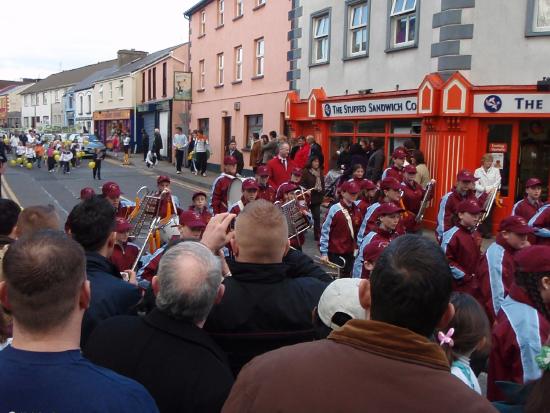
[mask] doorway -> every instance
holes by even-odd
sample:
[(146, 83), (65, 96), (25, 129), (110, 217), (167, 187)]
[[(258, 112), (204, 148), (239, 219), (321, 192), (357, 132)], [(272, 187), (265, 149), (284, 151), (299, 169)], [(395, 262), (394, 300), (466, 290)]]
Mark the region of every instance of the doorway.
[(550, 121), (546, 120), (529, 120), (520, 122), (519, 132), (520, 142), (518, 181), (516, 195), (516, 199), (522, 198), (525, 190), (524, 185), (526, 180), (532, 177), (538, 177), (543, 183), (542, 198), (547, 200), (550, 169)]
[(222, 117), (222, 133), (224, 145), (223, 149), (223, 153), (227, 153), (228, 147), (232, 137), (231, 132), (231, 118), (232, 117), (228, 116), (226, 117)]

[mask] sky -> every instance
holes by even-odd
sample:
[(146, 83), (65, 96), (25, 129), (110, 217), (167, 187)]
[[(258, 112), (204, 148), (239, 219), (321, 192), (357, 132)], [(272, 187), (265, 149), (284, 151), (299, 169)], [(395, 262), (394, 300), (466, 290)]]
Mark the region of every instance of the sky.
[(54, 0), (50, 1), (28, 0), (2, 1), (2, 31), (5, 37), (0, 50), (0, 80), (18, 80), (24, 77), (31, 78), (45, 78), (53, 73), (116, 58), (118, 49), (134, 49), (152, 52), (188, 41), (188, 22), (182, 14), (200, 0), (158, 0), (151, 2), (145, 2), (126, 0), (97, 0), (93, 1), (71, 0)]

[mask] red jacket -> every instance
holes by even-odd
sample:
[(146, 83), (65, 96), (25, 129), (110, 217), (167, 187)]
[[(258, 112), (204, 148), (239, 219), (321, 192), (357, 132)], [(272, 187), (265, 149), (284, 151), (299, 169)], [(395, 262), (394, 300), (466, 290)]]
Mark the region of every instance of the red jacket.
[(550, 245), (550, 203), (545, 203), (529, 221), (529, 225), (535, 229), (536, 243), (544, 245)]
[(547, 340), (550, 334), (550, 322), (539, 312), (535, 308), (530, 298), (525, 291), (513, 283), (509, 291), (509, 295), (503, 302), (497, 318), (497, 322), (492, 334), (492, 348), (489, 359), (487, 396), (490, 401), (505, 400), (505, 397), (496, 386), (495, 381), (509, 381), (521, 384), (540, 377), (541, 372), (534, 359), (540, 352), (540, 348)]
[(211, 205), (214, 214), (217, 214), (227, 212), (229, 207), (228, 202), (228, 192), (234, 177), (226, 174), (221, 174), (214, 183), (212, 192)]
[(361, 214), (361, 218), (362, 220), (366, 212), (370, 205), (372, 205), (371, 203), (363, 199), (358, 199), (355, 203), (357, 206)]
[(268, 201), (274, 203), (276, 198), (276, 191), (269, 183), (265, 186), (259, 185), (258, 196), (257, 194), (257, 199), (263, 199)]
[[(379, 216), (378, 211), (379, 206), (380, 208), (380, 202), (375, 202), (368, 207), (366, 212), (362, 217), (362, 221), (357, 238), (359, 247), (360, 246), (364, 236), (366, 236), (369, 232), (374, 231), (378, 228), (377, 220)], [(401, 218), (395, 230), (398, 235), (402, 235), (406, 233), (405, 228), (403, 220)], [(400, 203), (393, 202), (395, 205), (401, 208)]]
[(365, 261), (364, 253), (365, 249), (368, 245), (376, 243), (380, 245), (384, 245), (387, 246), (393, 240), (399, 236), (395, 231), (391, 232), (383, 230), (379, 226), (375, 230), (366, 235), (360, 247), (357, 255), (354, 262), (353, 270), (352, 274), (353, 278), (357, 278), (370, 279), (370, 271), (366, 270), (363, 265)]
[(540, 200), (533, 203), (530, 202), (527, 196), (525, 198), (517, 202), (514, 206), (512, 211), (512, 215), (522, 216), (527, 222), (535, 215), (538, 210), (543, 204)]
[(486, 312), (491, 324), (495, 321), (502, 302), (507, 295), (510, 288), (514, 280), (515, 268), (514, 257), (515, 251), (503, 238), (499, 233), (495, 243), (491, 244), (481, 259), (476, 270), (476, 275), (479, 288), (478, 293), (478, 298)]
[(243, 197), (241, 197), (241, 199), (236, 203), (232, 206), (229, 212), (238, 216), (242, 211), (247, 204), (248, 202), (245, 201)]
[(131, 269), (139, 253), (139, 247), (131, 242), (128, 242), (122, 245), (117, 242), (114, 247), (113, 252), (109, 260), (117, 267), (119, 272), (129, 269)]
[(297, 152), (294, 158), (294, 162), (296, 166), (302, 169), (305, 168), (308, 161), (309, 156), (310, 152), (310, 145), (306, 143), (297, 151)]
[[(327, 256), (328, 252), (336, 254), (353, 254), (356, 246), (357, 233), (361, 222), (361, 216), (358, 207), (353, 203), (348, 207), (341, 201), (330, 208), (326, 216), (321, 230), (320, 247), (320, 253)], [(351, 224), (344, 214), (343, 209), (347, 210), (351, 220)]]
[(287, 163), (286, 170), (284, 166), (282, 159), (276, 156), (267, 163), (268, 171), (269, 169), (270, 178), (269, 183), (274, 187), (278, 188), (281, 184), (290, 180), (291, 174), (293, 169), (296, 165), (290, 158), (286, 158)]
[(437, 238), (440, 242), (444, 232), (448, 230), (457, 224), (457, 208), (461, 201), (468, 199), (475, 199), (482, 207), (488, 195), (487, 193), (482, 194), (480, 198), (476, 198), (475, 191), (468, 191), (463, 195), (454, 189), (442, 197), (440, 203), (437, 218), (437, 223), (436, 234)]
[[(162, 219), (167, 218), (168, 206), (170, 203), (171, 215), (169, 216), (175, 215), (179, 215), (180, 212), (183, 212), (179, 206), (179, 201), (177, 197), (170, 195), (172, 194), (168, 194), (161, 197), (158, 216)], [(173, 209), (175, 204), (175, 210)]]
[(166, 248), (166, 244), (155, 251), (148, 261), (144, 265), (138, 272), (138, 277), (147, 280), (151, 283), (152, 279), (157, 273), (160, 261), (163, 255)]
[(384, 171), (382, 175), (382, 179), (384, 179), (388, 177), (392, 177), (396, 179), (400, 182), (402, 182), (404, 178), (404, 172), (403, 168), (400, 169), (393, 165), (392, 166), (388, 168)]
[(421, 185), (414, 181), (412, 183), (406, 182), (408, 183), (403, 182), (401, 186), (403, 193), (402, 199), (403, 205), (406, 210), (403, 217), (403, 223), (406, 232), (417, 232), (421, 229), (422, 223), (420, 222), (416, 222), (416, 216), (420, 208), (425, 192)]
[(477, 298), (477, 280), (475, 276), (477, 265), (481, 257), (480, 247), (476, 236), (472, 234), (471, 230), (460, 225), (458, 225), (445, 232), (443, 236), (441, 246), (449, 262), (453, 277), (453, 290), (468, 293)]
[(192, 211), (200, 215), (202, 221), (207, 225), (213, 215), (212, 214), (208, 209), (207, 207), (203, 208), (202, 211), (198, 210), (194, 205), (190, 205), (188, 209), (190, 211)]

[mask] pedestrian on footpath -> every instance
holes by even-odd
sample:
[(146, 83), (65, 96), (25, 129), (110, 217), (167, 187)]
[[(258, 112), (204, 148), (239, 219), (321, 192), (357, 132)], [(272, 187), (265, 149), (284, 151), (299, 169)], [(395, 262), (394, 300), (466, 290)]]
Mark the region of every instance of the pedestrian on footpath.
[(149, 136), (143, 127), (141, 131), (142, 137), (142, 143), (143, 159), (144, 163), (146, 160), (147, 154), (149, 150)]
[(176, 129), (176, 133), (174, 137), (174, 145), (176, 149), (176, 173), (181, 175), (181, 170), (184, 160), (187, 155), (188, 139), (186, 135), (183, 132), (182, 128), (178, 126)]
[(123, 165), (125, 166), (129, 166), (130, 164), (129, 159), (131, 142), (131, 138), (128, 133), (123, 133), (123, 137), (122, 140), (123, 144), (124, 156)]
[(62, 151), (60, 160), (63, 172), (63, 174), (70, 174), (70, 163), (73, 158), (73, 155), (71, 151), (66, 147)]
[(207, 161), (208, 138), (207, 136), (203, 134), (203, 130), (199, 128), (197, 134), (194, 151), (195, 149), (196, 158), (197, 162), (196, 167), (196, 171), (193, 173), (196, 175), (200, 173), (203, 177), (206, 177)]
[(93, 171), (93, 177), (94, 181), (96, 178), (101, 181), (101, 164), (102, 162), (105, 158), (105, 151), (100, 149), (101, 148), (96, 148), (93, 158), (95, 164), (92, 173)]
[(162, 139), (159, 128), (155, 128), (154, 134), (153, 145), (153, 151), (156, 156), (157, 160), (158, 161), (162, 160), (161, 153), (160, 155), (160, 150), (163, 149), (163, 144)]

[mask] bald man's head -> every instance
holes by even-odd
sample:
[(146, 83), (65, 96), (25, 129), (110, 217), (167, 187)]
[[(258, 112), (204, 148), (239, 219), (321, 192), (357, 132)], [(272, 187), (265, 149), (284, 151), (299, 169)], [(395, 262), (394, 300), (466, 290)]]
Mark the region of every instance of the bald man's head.
[(280, 263), (288, 248), (288, 228), (286, 219), (280, 208), (265, 200), (257, 200), (246, 205), (244, 209), (239, 215), (236, 220), (234, 246), (234, 250), (237, 262), (262, 263)]

